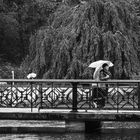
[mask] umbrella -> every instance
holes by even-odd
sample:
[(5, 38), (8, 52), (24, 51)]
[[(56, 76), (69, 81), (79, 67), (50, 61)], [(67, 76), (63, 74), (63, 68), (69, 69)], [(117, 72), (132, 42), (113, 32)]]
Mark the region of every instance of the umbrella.
[(100, 61), (96, 61), (90, 64), (89, 67), (93, 68), (97, 68), (102, 67), (103, 64), (106, 63), (110, 66), (108, 67), (112, 67), (113, 65), (114, 64), (110, 61), (104, 60), (98, 60)]
[(103, 60), (98, 60), (100, 61), (96, 61), (90, 64), (89, 67), (94, 68), (95, 68), (95, 71), (93, 77), (94, 79), (99, 80), (99, 73), (102, 68), (102, 65), (106, 63), (106, 65), (107, 63), (110, 68), (111, 66), (112, 68), (113, 64), (111, 61)]
[(26, 76), (28, 77), (26, 78), (31, 79), (36, 77), (36, 74), (35, 73), (31, 73)]

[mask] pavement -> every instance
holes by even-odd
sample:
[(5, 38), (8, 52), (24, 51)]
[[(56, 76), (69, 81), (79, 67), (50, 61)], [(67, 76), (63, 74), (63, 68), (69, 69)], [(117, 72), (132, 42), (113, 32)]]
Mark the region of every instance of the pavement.
[[(71, 112), (71, 109), (40, 109), (40, 111), (38, 111), (38, 108), (33, 108), (31, 112), (31, 108), (0, 108), (0, 113), (52, 113), (50, 112), (55, 113), (53, 112), (58, 113), (63, 113), (61, 112), (66, 113)], [(80, 108), (77, 113), (82, 113), (87, 114), (87, 113), (102, 114), (110, 114), (114, 113), (119, 114), (117, 113), (122, 114), (126, 114), (124, 113), (133, 114), (140, 114), (140, 110), (118, 110), (120, 111), (114, 110), (104, 110), (100, 109), (92, 110), (93, 109), (83, 110), (84, 109), (80, 110)]]

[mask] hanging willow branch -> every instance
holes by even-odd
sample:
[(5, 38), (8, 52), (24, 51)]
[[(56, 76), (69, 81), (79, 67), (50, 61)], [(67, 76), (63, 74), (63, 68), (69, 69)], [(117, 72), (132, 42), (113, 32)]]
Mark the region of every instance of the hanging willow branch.
[(135, 9), (131, 3), (124, 0), (89, 0), (77, 4), (77, 5), (62, 4), (57, 10), (54, 14), (53, 20), (50, 26), (44, 27), (38, 31), (35, 35), (31, 37), (29, 60), (27, 65), (41, 76), (41, 78), (92, 78), (92, 69), (88, 68), (88, 65), (92, 62), (100, 59), (104, 59), (112, 61), (114, 63), (114, 67), (112, 71), (115, 78), (130, 78), (134, 74), (139, 72), (140, 68), (140, 62), (139, 53), (140, 48), (138, 44), (139, 32), (138, 34), (139, 27), (137, 15), (135, 12)]

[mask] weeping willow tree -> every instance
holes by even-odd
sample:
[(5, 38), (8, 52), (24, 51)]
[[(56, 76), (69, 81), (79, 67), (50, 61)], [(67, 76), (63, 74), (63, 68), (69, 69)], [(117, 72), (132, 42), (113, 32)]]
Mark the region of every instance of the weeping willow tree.
[(102, 59), (113, 61), (114, 65), (112, 71), (114, 78), (130, 78), (134, 74), (138, 73), (140, 69), (140, 48), (138, 44), (139, 40), (139, 22), (138, 17), (135, 11), (135, 8), (129, 0), (88, 0), (86, 1), (80, 1), (77, 3), (62, 3), (55, 13), (51, 19), (50, 26), (43, 27), (38, 30), (37, 33), (30, 38), (30, 52), (23, 64), (25, 69), (25, 66), (39, 75), (39, 78), (70, 78), (79, 79), (92, 78), (92, 69), (87, 67), (91, 62)]

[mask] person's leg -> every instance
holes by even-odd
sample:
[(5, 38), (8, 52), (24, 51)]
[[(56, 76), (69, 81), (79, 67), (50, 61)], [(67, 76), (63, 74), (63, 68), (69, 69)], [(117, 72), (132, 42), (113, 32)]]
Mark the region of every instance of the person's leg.
[(100, 98), (100, 108), (103, 108), (105, 106), (105, 102), (106, 92), (105, 88), (100, 88), (100, 96), (99, 94)]

